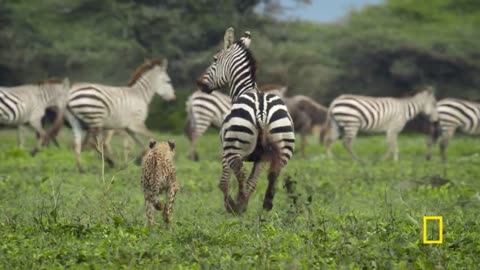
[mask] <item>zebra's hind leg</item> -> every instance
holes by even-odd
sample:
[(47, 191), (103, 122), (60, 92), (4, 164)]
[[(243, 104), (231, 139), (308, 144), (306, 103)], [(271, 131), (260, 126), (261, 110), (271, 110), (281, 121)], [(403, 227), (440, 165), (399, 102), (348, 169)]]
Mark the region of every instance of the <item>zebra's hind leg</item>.
[(274, 160), (272, 160), (271, 163), (268, 174), (268, 185), (263, 204), (263, 208), (268, 211), (270, 211), (273, 207), (273, 201), (275, 193), (275, 187), (276, 181), (278, 177), (283, 166), (281, 164), (280, 166), (280, 161)]
[(227, 212), (233, 212), (236, 208), (236, 204), (232, 197), (230, 196), (229, 191), (229, 183), (231, 174), (231, 170), (229, 165), (228, 164), (226, 159), (224, 158), (222, 161), (222, 176), (220, 181), (219, 186), (223, 193), (224, 197), (224, 205)]
[(191, 138), (188, 157), (189, 160), (198, 161), (199, 159), (198, 152), (197, 154), (196, 148), (196, 144), (198, 137), (194, 134)]
[(82, 129), (81, 125), (78, 119), (74, 118), (76, 117), (71, 114), (67, 110), (66, 117), (72, 128), (73, 133), (74, 137), (74, 150), (77, 166), (78, 169), (80, 173), (84, 173), (85, 171), (82, 165), (81, 159), (81, 155), (82, 145), (83, 144), (87, 134), (86, 135), (86, 130)]
[(100, 129), (94, 132), (96, 136), (95, 135), (96, 140), (95, 149), (97, 152), (109, 166), (110, 168), (114, 168), (114, 163), (111, 157), (111, 150), (109, 146), (106, 142), (106, 140), (104, 136), (107, 135), (108, 137), (108, 132), (111, 132), (109, 131), (104, 131)]
[(35, 156), (40, 150), (41, 147), (46, 144), (47, 140), (47, 134), (45, 130), (43, 128), (41, 124), (41, 118), (39, 119), (35, 119), (29, 122), (32, 127), (39, 135), (36, 146), (33, 149), (30, 154), (32, 155), (30, 156)]
[(253, 164), (252, 170), (247, 180), (245, 188), (245, 199), (240, 201), (239, 201), (237, 206), (238, 212), (243, 212), (245, 211), (248, 204), (248, 202), (252, 193), (253, 193), (256, 188), (257, 181), (260, 174), (263, 169), (264, 165), (264, 162), (260, 161), (258, 161)]
[(232, 158), (234, 159), (230, 159), (229, 164), (237, 179), (238, 183), (238, 191), (236, 199), (236, 205), (235, 212), (239, 212), (238, 210), (239, 204), (243, 204), (245, 203), (247, 199), (245, 191), (246, 176), (244, 167), (243, 166), (243, 162), (239, 155)]

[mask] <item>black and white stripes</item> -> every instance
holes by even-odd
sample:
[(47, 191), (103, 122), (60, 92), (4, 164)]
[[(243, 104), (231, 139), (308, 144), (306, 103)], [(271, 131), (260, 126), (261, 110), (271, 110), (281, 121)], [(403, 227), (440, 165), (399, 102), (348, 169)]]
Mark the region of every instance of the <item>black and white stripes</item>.
[(195, 148), (197, 141), (210, 126), (220, 128), (226, 115), (228, 114), (231, 108), (231, 104), (230, 97), (218, 91), (214, 91), (210, 94), (199, 91), (195, 91), (188, 99), (186, 103), (187, 116), (187, 120), (185, 128), (185, 132), (190, 141), (190, 145), (188, 157), (192, 160), (198, 160), (198, 155)]
[[(228, 86), (232, 103), (231, 111), (225, 118), (220, 133), (223, 149), (223, 171), (220, 186), (224, 194), (224, 201), (227, 211), (240, 212), (245, 210), (250, 196), (256, 187), (256, 182), (263, 165), (263, 161), (270, 162), (270, 167), (268, 177), (269, 182), (263, 205), (265, 209), (270, 210), (273, 206), (273, 200), (276, 180), (281, 170), (287, 163), (291, 157), (294, 149), (295, 139), (292, 120), (283, 101), (277, 96), (272, 94), (259, 92), (256, 87), (255, 76), (256, 67), (255, 61), (248, 48), (251, 41), (249, 31), (238, 42), (234, 42), (233, 28), (229, 28), (225, 33), (224, 42), (224, 49), (214, 56), (214, 61), (202, 76), (198, 79), (197, 84), (202, 91), (209, 93), (216, 89)], [(238, 195), (235, 202), (229, 195), (229, 180), (232, 169), (236, 176), (239, 184)], [(243, 167), (244, 160), (255, 162), (250, 175), (247, 180)]]
[(430, 121), (434, 122), (438, 120), (435, 97), (432, 90), (429, 86), (428, 89), (421, 91), (412, 97), (406, 98), (391, 98), (387, 97), (381, 98), (353, 95), (343, 95), (338, 97), (331, 103), (328, 114), (329, 120), (329, 124), (331, 128), (330, 133), (326, 138), (327, 155), (331, 157), (331, 146), (336, 139), (343, 135), (344, 145), (353, 157), (358, 159), (352, 148), (352, 142), (359, 131), (376, 132), (386, 132), (389, 146), (385, 159), (393, 155), (394, 160), (398, 160), (397, 136), (403, 129), (406, 123), (420, 113), (427, 115)]
[[(457, 129), (467, 134), (474, 135), (480, 135), (480, 103), (473, 102), (459, 99), (447, 98), (437, 102), (437, 108), (439, 119), (439, 124), (437, 128), (441, 129), (437, 132), (440, 136), (439, 141), (441, 156), (443, 160), (446, 160), (446, 149), (450, 140), (454, 135)], [(430, 159), (432, 145), (437, 139), (435, 134), (428, 145), (427, 159)]]
[(24, 143), (24, 125), (29, 124), (39, 135), (37, 146), (32, 152), (33, 155), (39, 150), (40, 146), (46, 142), (48, 136), (42, 126), (41, 121), (48, 107), (55, 107), (60, 110), (64, 109), (66, 97), (70, 84), (68, 79), (62, 80), (48, 80), (40, 82), (37, 84), (25, 85), (14, 87), (0, 87), (0, 124), (12, 125), (18, 127), (19, 147), (22, 148)]
[[(87, 83), (75, 84), (70, 90), (68, 99), (66, 116), (73, 130), (75, 139), (74, 143), (77, 161), (77, 165), (80, 171), (83, 171), (80, 159), (81, 145), (88, 131), (94, 131), (95, 134), (103, 134), (102, 130), (117, 129), (124, 129), (134, 139), (137, 144), (143, 146), (138, 135), (140, 134), (147, 137), (153, 137), (151, 133), (146, 127), (144, 123), (148, 114), (148, 106), (152, 99), (155, 93), (167, 100), (175, 99), (175, 93), (167, 73), (167, 61), (153, 60), (147, 61), (137, 69), (130, 82), (128, 87), (118, 87)], [(106, 159), (110, 165), (114, 165), (107, 152)]]

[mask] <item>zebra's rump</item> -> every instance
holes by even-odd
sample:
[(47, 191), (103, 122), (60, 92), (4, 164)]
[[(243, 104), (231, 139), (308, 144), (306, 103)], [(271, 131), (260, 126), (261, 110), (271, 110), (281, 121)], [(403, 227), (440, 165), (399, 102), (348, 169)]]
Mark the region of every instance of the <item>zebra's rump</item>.
[(109, 107), (108, 96), (102, 91), (96, 87), (92, 86), (80, 86), (82, 87), (73, 88), (70, 92), (68, 101), (67, 106), (68, 111), (74, 115), (82, 124), (85, 127), (98, 127), (103, 125), (104, 119), (108, 117), (109, 113)]
[(280, 156), (285, 164), (291, 158), (293, 151), (295, 142), (295, 138), (292, 120), (284, 103), (278, 96), (261, 92), (250, 92), (240, 96), (232, 106), (231, 112), (227, 115), (222, 126), (221, 137), (223, 143), (224, 155), (228, 158), (229, 156), (240, 155), (244, 160), (251, 161), (259, 161), (266, 155), (276, 152)]
[(453, 128), (459, 127), (463, 132), (471, 134), (480, 134), (480, 104), (464, 100), (448, 98), (449, 99), (444, 99), (437, 102), (437, 109), (439, 116), (440, 121), (440, 125), (443, 130)]
[(5, 124), (17, 124), (22, 119), (19, 119), (21, 114), (21, 110), (23, 109), (24, 105), (22, 101), (12, 93), (7, 91), (0, 91), (0, 123)]

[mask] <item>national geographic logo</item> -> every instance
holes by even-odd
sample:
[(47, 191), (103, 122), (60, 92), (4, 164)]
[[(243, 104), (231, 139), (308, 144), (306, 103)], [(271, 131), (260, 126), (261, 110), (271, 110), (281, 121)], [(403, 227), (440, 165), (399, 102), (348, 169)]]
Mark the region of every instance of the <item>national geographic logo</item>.
[(424, 216), (423, 219), (423, 243), (426, 244), (442, 244), (443, 242), (443, 217), (441, 216)]

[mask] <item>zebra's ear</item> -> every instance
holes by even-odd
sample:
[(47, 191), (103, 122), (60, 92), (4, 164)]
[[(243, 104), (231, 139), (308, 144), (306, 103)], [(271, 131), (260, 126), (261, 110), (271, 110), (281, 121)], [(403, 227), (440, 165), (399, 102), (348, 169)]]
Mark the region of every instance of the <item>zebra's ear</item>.
[(162, 61), (162, 66), (164, 70), (167, 70), (168, 64), (168, 59), (164, 58)]
[(232, 26), (225, 31), (224, 38), (224, 48), (225, 50), (229, 49), (234, 42), (234, 29)]
[(249, 48), (251, 41), (251, 36), (250, 31), (245, 31), (245, 32), (241, 39), (246, 48)]
[(280, 88), (280, 93), (284, 95), (287, 91), (288, 90), (288, 86), (284, 86)]

